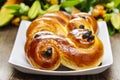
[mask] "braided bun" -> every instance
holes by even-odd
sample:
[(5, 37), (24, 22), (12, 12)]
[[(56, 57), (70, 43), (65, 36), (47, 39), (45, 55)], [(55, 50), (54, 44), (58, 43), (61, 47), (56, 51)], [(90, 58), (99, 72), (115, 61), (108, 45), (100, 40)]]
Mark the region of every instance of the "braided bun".
[(86, 13), (79, 13), (72, 15), (62, 11), (57, 11), (49, 13), (48, 13), (42, 16), (41, 16), (32, 22), (27, 30), (26, 36), (27, 38), (25, 45), (25, 51), (28, 62), (35, 68), (37, 68), (45, 70), (56, 70), (61, 64), (71, 69), (77, 70), (91, 68), (96, 67), (101, 63), (103, 55), (103, 45), (101, 41), (97, 36), (96, 33), (98, 28), (96, 20), (90, 15), (89, 15)]

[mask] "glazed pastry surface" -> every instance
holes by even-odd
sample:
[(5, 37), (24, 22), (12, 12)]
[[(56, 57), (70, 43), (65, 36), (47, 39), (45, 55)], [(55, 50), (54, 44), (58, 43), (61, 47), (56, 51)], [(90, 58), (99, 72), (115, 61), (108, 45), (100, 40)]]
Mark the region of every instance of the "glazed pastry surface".
[(43, 15), (43, 16), (38, 17), (37, 19), (32, 22), (27, 30), (26, 35), (25, 51), (26, 57), (29, 63), (35, 68), (46, 70), (56, 70), (61, 64), (64, 65), (64, 66), (74, 70), (78, 70), (92, 68), (97, 67), (102, 61), (102, 60), (104, 53), (103, 54), (104, 50), (103, 45), (101, 41), (97, 36), (98, 27), (97, 22), (92, 16), (86, 13), (79, 13), (71, 15), (65, 12), (61, 11), (57, 11), (49, 13)]

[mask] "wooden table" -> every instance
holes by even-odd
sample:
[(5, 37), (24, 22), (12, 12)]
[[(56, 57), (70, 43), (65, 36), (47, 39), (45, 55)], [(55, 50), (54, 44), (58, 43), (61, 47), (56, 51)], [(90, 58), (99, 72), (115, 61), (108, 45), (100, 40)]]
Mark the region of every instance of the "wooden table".
[(77, 76), (49, 76), (39, 75), (27, 74), (20, 72), (12, 67), (8, 62), (9, 56), (10, 58), (11, 51), (13, 47), (14, 42), (17, 34), (18, 28), (19, 27), (15, 27), (10, 25), (2, 28), (0, 28), (0, 80), (120, 80), (120, 33), (115, 35), (111, 37), (110, 38), (112, 48), (114, 63), (110, 68), (103, 72), (99, 74), (93, 75)]

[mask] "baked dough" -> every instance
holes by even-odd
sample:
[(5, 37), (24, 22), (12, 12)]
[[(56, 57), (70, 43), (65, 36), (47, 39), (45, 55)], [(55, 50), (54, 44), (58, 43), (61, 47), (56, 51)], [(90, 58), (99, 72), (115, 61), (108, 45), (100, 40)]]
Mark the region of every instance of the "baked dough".
[(41, 16), (32, 22), (27, 30), (26, 35), (25, 51), (26, 57), (29, 63), (35, 68), (46, 70), (56, 70), (61, 64), (64, 65), (64, 66), (74, 70), (78, 70), (92, 68), (96, 67), (102, 62), (102, 58), (104, 53), (103, 45), (100, 39), (98, 38), (96, 33), (97, 33), (98, 28), (97, 21), (90, 15), (86, 13), (79, 13), (71, 15), (63, 11), (57, 11), (49, 13), (48, 13)]

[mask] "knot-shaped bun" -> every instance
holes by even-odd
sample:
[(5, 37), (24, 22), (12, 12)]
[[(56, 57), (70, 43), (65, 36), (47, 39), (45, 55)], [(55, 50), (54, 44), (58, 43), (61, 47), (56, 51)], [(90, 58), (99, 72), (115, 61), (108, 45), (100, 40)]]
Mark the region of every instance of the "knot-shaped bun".
[(98, 29), (97, 23), (95, 19), (90, 15), (86, 13), (79, 13), (72, 15), (62, 11), (56, 11), (54, 12), (48, 13), (42, 16), (41, 16), (32, 22), (27, 30), (26, 36), (27, 38), (25, 45), (25, 49), (26, 57), (29, 63), (35, 68), (37, 68), (45, 70), (56, 70), (61, 64), (71, 69), (77, 70), (91, 68), (96, 67), (101, 63), (103, 55), (103, 51), (104, 51), (102, 42), (101, 41), (97, 36), (96, 33)]

